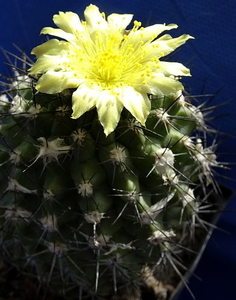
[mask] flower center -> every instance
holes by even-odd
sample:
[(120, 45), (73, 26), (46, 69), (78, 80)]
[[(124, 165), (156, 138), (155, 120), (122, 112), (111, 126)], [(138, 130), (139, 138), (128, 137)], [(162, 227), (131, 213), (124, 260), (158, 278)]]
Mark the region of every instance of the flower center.
[[(150, 37), (148, 41), (143, 42), (139, 35), (136, 39), (133, 35), (138, 29), (139, 22), (135, 21), (133, 29), (127, 34), (123, 35), (119, 31), (111, 29), (106, 32), (99, 30), (94, 33), (86, 35), (86, 37), (78, 33), (76, 43), (77, 43), (76, 56), (75, 54), (76, 59), (73, 64), (75, 71), (78, 70), (78, 73), (83, 73), (84, 78), (95, 83), (104, 89), (109, 89), (126, 85), (132, 85), (138, 82), (144, 84), (146, 83), (145, 79), (152, 73), (153, 69), (157, 67), (159, 60), (156, 56), (152, 55), (150, 56), (150, 51), (147, 50), (147, 47), (155, 37)], [(75, 74), (76, 77), (79, 74)]]
[(90, 75), (91, 79), (95, 80), (99, 85), (104, 86), (117, 85), (115, 84), (121, 83), (127, 63), (124, 59), (123, 52), (124, 52), (120, 45), (120, 41), (118, 36), (112, 33), (105, 42), (100, 42), (101, 36), (100, 38), (101, 32), (98, 32), (96, 38), (95, 42), (96, 52), (93, 58), (90, 59), (91, 67), (88, 71)]

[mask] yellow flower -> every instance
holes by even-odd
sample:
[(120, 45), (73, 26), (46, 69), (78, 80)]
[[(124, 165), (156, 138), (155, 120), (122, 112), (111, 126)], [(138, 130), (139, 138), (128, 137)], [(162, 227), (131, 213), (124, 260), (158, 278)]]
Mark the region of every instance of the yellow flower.
[(54, 22), (59, 28), (44, 27), (40, 33), (56, 36), (64, 40), (52, 39), (33, 49), (31, 53), (37, 55), (37, 61), (30, 70), (30, 74), (41, 74), (35, 89), (48, 94), (58, 93), (68, 88), (76, 88), (72, 96), (72, 107), (73, 111), (72, 118), (77, 119), (87, 111), (95, 107), (97, 108), (98, 116), (106, 135), (110, 134), (116, 127), (119, 121), (121, 113), (124, 107), (144, 126), (151, 107), (148, 93), (161, 96), (174, 94), (184, 87), (175, 77), (185, 75), (190, 76), (189, 70), (180, 63), (159, 61), (163, 56), (167, 55), (192, 37), (188, 35), (183, 35), (174, 39), (168, 34), (158, 37), (164, 31), (173, 29), (178, 27), (174, 24), (167, 25), (159, 24), (143, 28), (140, 22), (135, 21), (132, 29), (127, 32), (126, 28), (131, 22), (133, 15), (129, 14), (112, 14), (105, 18), (105, 14), (100, 12), (97, 6), (91, 4), (86, 8), (84, 13), (86, 21), (81, 21), (78, 15), (72, 12), (60, 12), (52, 18)]

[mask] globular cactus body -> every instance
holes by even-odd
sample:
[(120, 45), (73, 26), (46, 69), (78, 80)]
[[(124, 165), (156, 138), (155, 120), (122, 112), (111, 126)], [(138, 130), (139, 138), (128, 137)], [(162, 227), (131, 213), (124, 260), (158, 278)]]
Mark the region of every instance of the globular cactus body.
[(1, 225), (0, 238), (4, 257), (17, 267), (33, 274), (41, 284), (44, 290), (48, 289), (71, 299), (81, 299), (89, 295), (94, 298), (108, 299), (112, 296), (123, 292), (137, 296), (140, 287), (148, 285), (148, 278), (154, 278), (160, 286), (159, 297), (167, 297), (167, 288), (162, 288), (177, 269), (169, 270), (177, 251), (180, 258), (185, 248), (190, 248), (194, 238), (193, 231), (198, 221), (199, 206), (207, 201), (207, 196), (203, 199), (195, 194), (195, 188), (212, 182), (212, 166), (219, 166), (212, 148), (204, 148), (202, 139), (206, 137), (204, 115), (190, 101), (191, 97), (180, 91), (170, 95), (149, 95), (150, 109), (144, 127), (126, 108), (121, 112), (118, 124), (107, 135), (106, 124), (99, 117), (95, 107), (76, 118), (71, 119), (74, 87), (70, 87), (58, 93), (46, 93), (35, 90), (37, 79), (33, 76), (27, 76), (23, 71), (10, 80), (8, 94), (12, 101), (2, 101), (1, 106), (0, 148), (1, 195)]

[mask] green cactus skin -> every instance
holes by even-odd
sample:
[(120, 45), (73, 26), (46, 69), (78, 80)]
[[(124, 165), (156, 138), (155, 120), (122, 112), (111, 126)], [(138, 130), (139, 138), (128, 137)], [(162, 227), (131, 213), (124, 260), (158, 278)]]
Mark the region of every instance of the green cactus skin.
[(212, 167), (219, 167), (213, 147), (204, 148), (205, 138), (208, 130), (201, 110), (190, 103), (191, 97), (180, 93), (174, 98), (157, 99), (150, 95), (152, 109), (146, 123), (146, 127), (141, 126), (127, 111), (123, 111), (120, 122), (115, 131), (106, 137), (98, 120), (96, 110), (91, 110), (76, 120), (71, 119), (71, 89), (55, 95), (42, 94), (34, 90), (35, 79), (18, 70), (5, 86), (1, 101), (0, 154), (1, 195), (0, 202), (0, 239), (2, 255), (8, 261), (22, 271), (37, 279), (44, 292), (50, 291), (69, 299), (109, 299), (118, 295), (128, 295), (129, 299), (140, 299), (140, 289), (154, 280), (156, 299), (166, 299), (168, 294), (166, 286), (177, 271), (180, 275), (183, 263), (181, 259), (185, 252), (190, 253), (194, 242), (194, 228), (201, 226), (199, 212), (208, 202), (207, 195), (200, 197), (195, 193), (196, 188), (204, 190), (204, 185), (214, 184)]

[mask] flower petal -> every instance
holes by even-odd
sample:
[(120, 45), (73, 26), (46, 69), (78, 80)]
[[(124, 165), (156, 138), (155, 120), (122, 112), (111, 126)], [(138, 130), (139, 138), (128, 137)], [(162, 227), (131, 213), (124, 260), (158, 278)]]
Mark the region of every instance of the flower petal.
[(116, 94), (108, 90), (100, 90), (100, 88), (95, 86), (88, 86), (85, 84), (81, 84), (78, 88), (73, 94), (72, 99), (72, 108), (73, 112), (71, 118), (76, 119), (83, 115), (83, 114), (96, 106), (98, 114), (98, 118), (104, 129), (104, 133), (107, 135), (114, 131), (119, 121), (121, 112), (123, 108), (123, 104), (117, 98)]
[(145, 42), (152, 40), (162, 33), (163, 31), (168, 30), (174, 29), (178, 27), (176, 24), (171, 24), (167, 25), (163, 24), (157, 24), (143, 28), (140, 29), (136, 31), (132, 31), (129, 33), (130, 37), (129, 42), (133, 42), (133, 40), (137, 40)]
[(68, 49), (68, 46), (66, 42), (64, 41), (60, 41), (56, 39), (51, 39), (41, 45), (38, 46), (32, 49), (31, 54), (33, 54), (39, 57), (45, 54), (52, 55), (58, 55), (60, 52)]
[(70, 12), (65, 12), (65, 13), (60, 11), (58, 15), (54, 15), (53, 18), (54, 23), (60, 28), (66, 32), (69, 33), (75, 33), (73, 32), (77, 30), (80, 31), (84, 31), (84, 29), (83, 25), (82, 25), (79, 17), (76, 13)]
[(149, 45), (147, 46), (149, 47), (153, 47), (157, 46), (155, 50), (163, 55), (161, 56), (165, 56), (172, 52), (176, 49), (182, 45), (189, 39), (193, 39), (193, 37), (189, 35), (185, 34), (175, 38), (171, 38), (171, 36), (169, 35), (165, 35), (165, 40), (163, 37), (155, 41)]
[(118, 14), (114, 13), (110, 15), (107, 18), (109, 28), (114, 28), (112, 29), (118, 30), (122, 33), (130, 23), (133, 17), (133, 15), (131, 14)]
[(148, 115), (150, 111), (151, 106), (150, 101), (146, 93), (141, 93), (134, 89), (134, 88), (130, 86), (128, 86), (124, 87), (118, 88), (119, 92), (118, 98), (123, 104), (126, 109), (144, 126)]
[(108, 24), (100, 12), (97, 6), (90, 4), (91, 5), (87, 6), (84, 12), (84, 15), (87, 23), (90, 27), (90, 31), (92, 32), (94, 31), (106, 29), (108, 28)]
[(66, 56), (60, 56), (42, 55), (44, 56), (40, 56), (37, 61), (30, 69), (30, 74), (41, 74), (50, 70), (53, 71), (59, 71), (63, 68), (59, 65), (61, 64), (61, 65), (69, 60), (68, 59)]
[(50, 35), (59, 37), (64, 39), (68, 41), (74, 40), (76, 38), (73, 34), (69, 33), (66, 32), (61, 29), (53, 28), (49, 27), (45, 27), (41, 30), (40, 34), (50, 34)]
[(107, 137), (111, 132), (113, 132), (117, 126), (118, 122), (119, 122), (121, 113), (124, 106), (123, 106), (122, 102), (118, 100), (116, 95), (109, 91), (104, 91), (100, 92), (99, 98), (96, 105), (98, 114), (98, 118), (104, 129), (104, 132)]
[(160, 61), (158, 64), (158, 72), (160, 72), (167, 76), (172, 76), (170, 75), (179, 76), (191, 76), (190, 71), (190, 70), (183, 65), (183, 64), (175, 62), (172, 62)]
[(178, 25), (174, 24), (167, 24), (169, 25), (161, 24), (154, 24), (156, 25), (149, 26), (144, 28), (143, 33), (144, 31), (145, 35), (152, 35), (159, 36), (163, 31), (170, 30), (178, 28)]
[(149, 78), (146, 83), (147, 84), (141, 84), (135, 88), (140, 92), (156, 95), (160, 97), (172, 95), (175, 95), (177, 91), (183, 89), (183, 85), (178, 81), (174, 79), (169, 77), (165, 77), (163, 74), (153, 73)]
[(51, 94), (62, 92), (64, 90), (68, 88), (74, 88), (79, 87), (77, 86), (83, 82), (84, 81), (73, 76), (73, 73), (69, 72), (58, 72), (48, 71), (48, 72), (44, 74), (40, 77), (36, 86), (36, 89), (40, 91), (41, 92)]
[(83, 115), (83, 114), (96, 106), (96, 102), (99, 96), (99, 92), (95, 89), (90, 88), (84, 83), (82, 83), (73, 94), (72, 97), (72, 108), (73, 112), (71, 118), (76, 119)]

